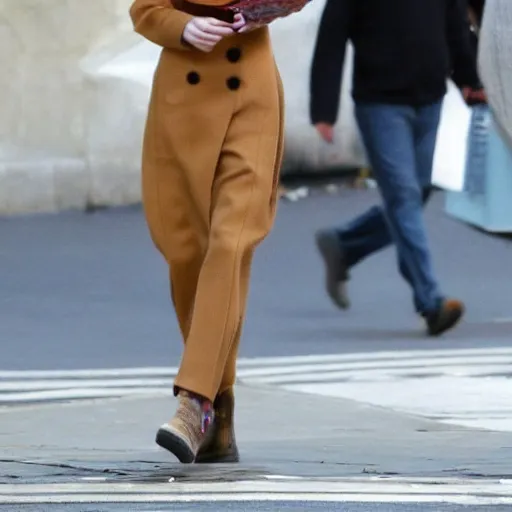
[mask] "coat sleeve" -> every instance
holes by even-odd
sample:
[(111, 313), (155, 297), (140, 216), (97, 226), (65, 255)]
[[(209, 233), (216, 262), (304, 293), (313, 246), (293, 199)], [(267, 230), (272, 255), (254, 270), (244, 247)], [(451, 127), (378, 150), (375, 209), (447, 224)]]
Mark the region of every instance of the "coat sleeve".
[(327, 0), (320, 22), (311, 66), (310, 87), (310, 117), (312, 125), (322, 122), (335, 125), (339, 109), (344, 62), (347, 42), (350, 36), (350, 32), (352, 13), (352, 0)]
[(448, 0), (447, 5), (447, 37), (450, 51), (452, 66), (454, 73), (453, 77), (459, 87), (469, 87), (478, 88), (482, 86), (478, 75), (477, 66), (477, 56), (471, 44), (471, 32), (466, 8), (467, 4), (465, 0)]
[(187, 49), (187, 45), (183, 42), (182, 37), (185, 26), (194, 17), (173, 8), (170, 0), (135, 0), (130, 9), (130, 14), (134, 27), (135, 31), (150, 41), (160, 46), (171, 49)]

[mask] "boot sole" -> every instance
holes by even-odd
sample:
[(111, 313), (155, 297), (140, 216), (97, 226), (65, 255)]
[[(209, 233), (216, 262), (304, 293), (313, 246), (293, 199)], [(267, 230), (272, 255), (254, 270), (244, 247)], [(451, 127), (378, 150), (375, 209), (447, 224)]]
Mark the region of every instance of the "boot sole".
[(337, 275), (340, 263), (343, 259), (343, 255), (336, 241), (331, 234), (319, 233), (315, 236), (317, 247), (326, 267), (325, 278), (325, 285), (328, 295), (335, 304), (341, 309), (345, 310), (350, 308), (350, 301), (347, 296), (340, 297), (339, 288), (339, 283), (337, 279)]
[(214, 454), (197, 456), (195, 462), (199, 464), (213, 464), (220, 463), (218, 464), (237, 463), (241, 460), (240, 459), (238, 451), (224, 455), (220, 455)]
[(156, 436), (156, 443), (161, 447), (173, 454), (181, 463), (189, 464), (194, 462), (195, 454), (185, 441), (177, 435), (163, 429), (159, 429)]

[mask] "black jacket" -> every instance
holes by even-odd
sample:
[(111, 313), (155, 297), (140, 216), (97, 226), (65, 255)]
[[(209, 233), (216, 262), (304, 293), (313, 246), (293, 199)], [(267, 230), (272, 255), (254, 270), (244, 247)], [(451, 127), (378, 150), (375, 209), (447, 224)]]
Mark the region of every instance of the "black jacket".
[(347, 41), (351, 40), (355, 49), (353, 85), (352, 93), (355, 101), (400, 104), (418, 106), (434, 102), (442, 98), (446, 92), (446, 80), (456, 68), (459, 86), (480, 87), (474, 54), (471, 47), (469, 27), (465, 0), (327, 0), (320, 24), (312, 64), (310, 90), (310, 115), (312, 123), (323, 122), (332, 124), (336, 122), (339, 106), (342, 72)]
[(468, 6), (472, 8), (476, 16), (478, 24), (480, 25), (482, 23), (486, 0), (468, 0)]

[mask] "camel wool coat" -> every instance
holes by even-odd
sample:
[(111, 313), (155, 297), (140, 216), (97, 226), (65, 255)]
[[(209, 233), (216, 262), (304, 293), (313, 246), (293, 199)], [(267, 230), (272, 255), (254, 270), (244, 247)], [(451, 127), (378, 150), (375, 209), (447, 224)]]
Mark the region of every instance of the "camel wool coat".
[(245, 314), (252, 258), (255, 249), (271, 229), (275, 217), (279, 171), (283, 152), (283, 92), (271, 47), (268, 27), (224, 38), (209, 54), (187, 46), (182, 39), (183, 30), (193, 16), (176, 10), (168, 0), (135, 0), (130, 11), (135, 30), (163, 49), (155, 73), (143, 144), (142, 179), (144, 211), (152, 238), (169, 265), (172, 297), (185, 345), (179, 372), (175, 382), (175, 394), (182, 388), (211, 400), (234, 384), (236, 360)]

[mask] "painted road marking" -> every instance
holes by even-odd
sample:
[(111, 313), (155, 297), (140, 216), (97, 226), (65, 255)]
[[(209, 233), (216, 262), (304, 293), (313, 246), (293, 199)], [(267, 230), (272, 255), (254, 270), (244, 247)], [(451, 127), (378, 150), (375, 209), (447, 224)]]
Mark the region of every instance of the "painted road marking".
[(346, 398), (462, 426), (495, 430), (512, 431), (512, 405), (510, 401), (512, 394), (512, 348), (505, 348), (422, 351), (405, 351), (365, 354), (303, 358), (294, 365), (284, 364), (246, 370), (241, 380), (248, 385), (264, 385), (299, 392), (325, 396)]
[(383, 503), (443, 503), (467, 505), (491, 505), (512, 504), (512, 484), (508, 481), (493, 480), (421, 479), (377, 478), (316, 479), (302, 478), (270, 477), (265, 480), (230, 482), (183, 483), (175, 482), (167, 484), (87, 483), (59, 484), (21, 484), (3, 485), (0, 489), (0, 504), (15, 505), (26, 504), (133, 503), (183, 503), (206, 502), (308, 502)]
[[(243, 384), (276, 387), (291, 391), (333, 397), (342, 397), (462, 426), (507, 431), (512, 431), (512, 347), (492, 348), (400, 351), (242, 359), (238, 363), (238, 378)], [(0, 405), (124, 397), (143, 395), (172, 395), (172, 384), (178, 368), (166, 367), (145, 368), (37, 371), (0, 371)]]

